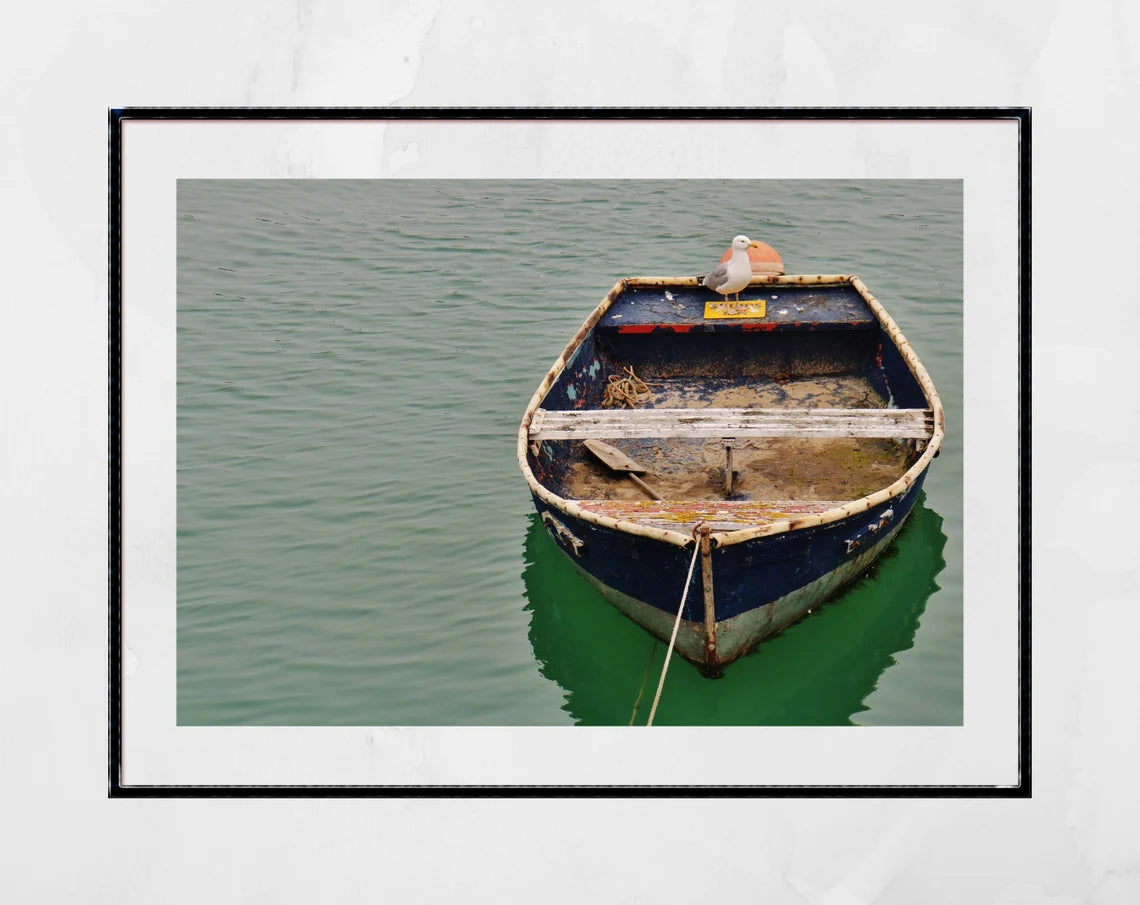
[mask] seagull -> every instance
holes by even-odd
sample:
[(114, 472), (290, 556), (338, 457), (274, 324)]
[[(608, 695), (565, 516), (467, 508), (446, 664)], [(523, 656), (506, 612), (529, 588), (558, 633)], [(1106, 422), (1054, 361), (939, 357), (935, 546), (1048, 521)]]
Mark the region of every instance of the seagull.
[(750, 240), (747, 236), (737, 235), (731, 242), (732, 254), (730, 260), (720, 263), (702, 279), (701, 284), (727, 297), (731, 293), (735, 294), (735, 301), (739, 301), (739, 294), (750, 282), (753, 274), (751, 264), (747, 251), (749, 247), (759, 247), (759, 243)]

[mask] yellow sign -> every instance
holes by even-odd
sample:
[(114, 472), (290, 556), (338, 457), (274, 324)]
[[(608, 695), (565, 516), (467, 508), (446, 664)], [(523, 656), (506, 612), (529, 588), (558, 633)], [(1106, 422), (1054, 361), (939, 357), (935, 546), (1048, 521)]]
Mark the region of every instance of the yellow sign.
[(743, 301), (710, 301), (705, 303), (704, 319), (753, 318), (764, 318), (766, 314), (766, 299)]

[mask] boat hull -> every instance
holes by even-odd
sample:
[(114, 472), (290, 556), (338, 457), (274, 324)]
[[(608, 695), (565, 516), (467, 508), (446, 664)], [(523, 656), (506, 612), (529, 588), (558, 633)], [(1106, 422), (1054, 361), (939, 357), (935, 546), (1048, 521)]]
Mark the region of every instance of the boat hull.
[[(718, 676), (727, 665), (756, 648), (763, 641), (792, 625), (867, 571), (889, 547), (909, 515), (921, 489), (921, 476), (909, 491), (887, 503), (842, 520), (788, 534), (773, 535), (710, 550), (708, 555), (713, 614), (708, 618), (704, 571), (700, 563), (692, 570), (674, 650), (707, 675)], [(653, 539), (594, 524), (553, 509), (536, 497), (534, 503), (552, 540), (586, 580), (614, 607), (662, 642), (669, 642), (694, 554), (693, 548), (667, 545)]]
[[(519, 429), (518, 459), (543, 525), (558, 547), (611, 604), (656, 637), (668, 642), (680, 607), (676, 650), (709, 676), (798, 620), (867, 570), (889, 546), (912, 510), (944, 434), (944, 413), (930, 377), (893, 320), (856, 276), (798, 276), (754, 279), (752, 309), (722, 317), (691, 278), (644, 278), (619, 281), (578, 331), (531, 398)], [(636, 400), (615, 412), (606, 390), (629, 377)], [(620, 471), (635, 463), (656, 485), (633, 490)], [(596, 463), (595, 442), (625, 444)]]

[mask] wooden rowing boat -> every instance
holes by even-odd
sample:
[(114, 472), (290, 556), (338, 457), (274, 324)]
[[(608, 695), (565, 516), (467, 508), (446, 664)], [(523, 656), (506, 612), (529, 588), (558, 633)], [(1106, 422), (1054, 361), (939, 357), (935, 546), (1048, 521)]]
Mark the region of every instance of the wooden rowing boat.
[(857, 276), (755, 276), (739, 302), (725, 302), (693, 278), (623, 278), (610, 290), (552, 366), (527, 407), (518, 433), (518, 461), (542, 521), (554, 542), (608, 601), (655, 636), (669, 640), (683, 591), (686, 597), (675, 649), (709, 676), (800, 618), (869, 568), (905, 523), (945, 434), (942, 406), (929, 375), (891, 317)]

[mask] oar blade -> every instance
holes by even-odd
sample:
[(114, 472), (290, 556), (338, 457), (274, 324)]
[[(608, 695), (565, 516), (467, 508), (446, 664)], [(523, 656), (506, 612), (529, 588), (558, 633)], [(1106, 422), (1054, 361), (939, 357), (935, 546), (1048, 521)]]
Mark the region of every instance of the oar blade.
[(587, 449), (605, 465), (612, 470), (637, 474), (645, 474), (647, 469), (639, 465), (620, 450), (613, 446), (602, 441), (593, 439), (587, 439), (583, 441)]

